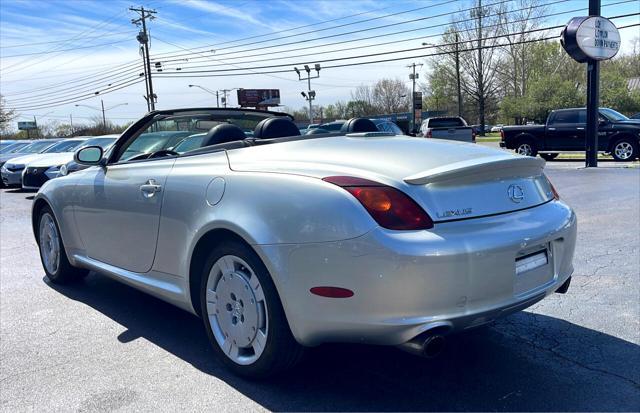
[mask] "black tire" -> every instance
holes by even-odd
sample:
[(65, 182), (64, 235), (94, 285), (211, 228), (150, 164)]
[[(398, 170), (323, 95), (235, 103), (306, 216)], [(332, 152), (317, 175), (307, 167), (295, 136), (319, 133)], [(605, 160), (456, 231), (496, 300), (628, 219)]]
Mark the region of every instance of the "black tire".
[(534, 140), (530, 138), (523, 138), (518, 141), (515, 150), (515, 152), (522, 155), (534, 157), (537, 156), (538, 150), (537, 146)]
[(559, 154), (557, 153), (540, 153), (539, 156), (547, 161), (551, 161), (558, 157)]
[(611, 150), (611, 154), (615, 161), (622, 162), (628, 162), (632, 161), (638, 157), (639, 153), (638, 148), (638, 144), (637, 139), (627, 138), (629, 137), (624, 137), (619, 139), (612, 145)]
[[(49, 207), (45, 207), (40, 210), (38, 218), (37, 235), (37, 241), (42, 265), (48, 279), (55, 284), (67, 284), (80, 281), (88, 274), (88, 270), (83, 269), (72, 266), (69, 262), (60, 233), (59, 227), (56, 219), (53, 213)], [(46, 248), (47, 240), (42, 238), (43, 234), (41, 230), (45, 217), (49, 217), (57, 232), (58, 258), (58, 264), (56, 269), (51, 271), (45, 262), (45, 255), (44, 248)]]
[[(294, 338), (290, 330), (278, 293), (267, 269), (259, 257), (249, 246), (237, 241), (229, 241), (215, 248), (209, 255), (204, 265), (201, 279), (200, 292), (201, 313), (207, 335), (214, 351), (221, 361), (232, 371), (236, 374), (251, 379), (263, 379), (289, 369), (299, 362), (302, 357), (304, 349)], [(222, 257), (231, 255), (241, 258), (250, 268), (257, 277), (263, 292), (266, 306), (268, 332), (264, 349), (257, 359), (250, 364), (242, 365), (227, 356), (216, 339), (212, 329), (206, 300), (208, 278), (215, 263)], [(222, 307), (222, 298), (218, 302)]]

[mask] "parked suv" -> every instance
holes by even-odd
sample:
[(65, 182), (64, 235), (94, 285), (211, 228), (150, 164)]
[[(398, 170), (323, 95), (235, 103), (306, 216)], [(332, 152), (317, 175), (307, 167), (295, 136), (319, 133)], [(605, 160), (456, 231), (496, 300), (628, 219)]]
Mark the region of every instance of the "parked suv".
[[(522, 155), (534, 156), (538, 154), (545, 159), (550, 160), (556, 158), (559, 152), (585, 151), (586, 143), (586, 108), (572, 108), (552, 111), (549, 115), (545, 125), (506, 126), (502, 128), (500, 147), (511, 149)], [(631, 161), (637, 158), (640, 152), (640, 120), (632, 120), (614, 110), (607, 108), (599, 108), (598, 151), (611, 154), (616, 161)]]

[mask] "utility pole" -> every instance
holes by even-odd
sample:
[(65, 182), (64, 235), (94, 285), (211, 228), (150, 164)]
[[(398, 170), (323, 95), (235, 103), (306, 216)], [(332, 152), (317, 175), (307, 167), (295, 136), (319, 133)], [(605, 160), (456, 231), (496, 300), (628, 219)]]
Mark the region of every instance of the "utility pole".
[(415, 103), (416, 97), (416, 93), (415, 89), (416, 83), (416, 79), (420, 76), (416, 72), (416, 66), (423, 66), (420, 64), (416, 64), (415, 62), (410, 65), (406, 66), (412, 68), (412, 72), (409, 76), (409, 79), (412, 80), (411, 108), (412, 113), (411, 132), (414, 133), (416, 132), (416, 107)]
[(456, 31), (455, 38), (455, 60), (456, 72), (457, 84), (458, 116), (462, 118), (463, 108), (463, 104), (461, 88), (460, 68), (459, 59), (459, 36)]
[(482, 38), (483, 35), (482, 30), (482, 16), (483, 18), (482, 0), (478, 0), (478, 6), (475, 13), (478, 20), (477, 26), (478, 46), (478, 72), (477, 87), (479, 110), (480, 135), (484, 137), (485, 119), (485, 95), (483, 73), (483, 54), (482, 49), (483, 45)]
[(149, 38), (146, 25), (146, 19), (148, 18), (151, 20), (155, 18), (154, 14), (158, 13), (154, 10), (148, 10), (142, 6), (139, 8), (129, 8), (130, 11), (133, 11), (139, 14), (140, 18), (130, 20), (134, 25), (138, 26), (142, 25), (142, 31), (137, 35), (137, 39), (143, 47), (143, 56), (145, 63), (145, 74), (147, 86), (147, 96), (146, 98), (149, 110), (154, 111), (157, 97), (153, 91), (152, 78), (149, 51)]
[(101, 105), (103, 120), (103, 128), (106, 133), (107, 126), (106, 123), (106, 118), (104, 104), (103, 100), (101, 98)]
[[(587, 102), (586, 147), (585, 167), (598, 167), (598, 130), (599, 82), (599, 61), (594, 59), (587, 60)], [(601, 0), (589, 0), (589, 16), (600, 16), (601, 10)]]
[(73, 125), (73, 121), (72, 114), (68, 115), (70, 116), (70, 127), (71, 133), (73, 136), (73, 130), (74, 132)]
[(298, 76), (300, 81), (307, 80), (308, 84), (308, 88), (307, 93), (301, 91), (301, 95), (309, 102), (309, 121), (311, 125), (313, 122), (313, 116), (312, 101), (315, 100), (316, 95), (315, 91), (311, 89), (311, 79), (318, 78), (321, 70), (320, 64), (315, 64), (314, 68), (317, 73), (315, 76), (311, 76), (311, 69), (308, 65), (304, 65), (304, 69), (307, 73), (307, 77), (303, 78), (300, 71), (297, 67), (294, 67), (294, 71), (296, 72)]

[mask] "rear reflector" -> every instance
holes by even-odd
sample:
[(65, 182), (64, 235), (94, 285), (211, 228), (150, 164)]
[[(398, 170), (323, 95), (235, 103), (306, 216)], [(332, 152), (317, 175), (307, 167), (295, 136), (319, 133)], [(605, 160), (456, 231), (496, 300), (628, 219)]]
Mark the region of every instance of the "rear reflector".
[(319, 287), (314, 287), (310, 289), (311, 293), (319, 296), (331, 298), (348, 298), (353, 296), (354, 292), (348, 289), (338, 287), (322, 286), (317, 286)]
[(323, 178), (323, 180), (341, 187), (353, 195), (363, 206), (372, 217), (381, 227), (394, 230), (420, 230), (433, 228), (434, 224), (430, 216), (414, 201), (404, 193), (392, 187), (361, 178), (346, 176), (331, 176)]

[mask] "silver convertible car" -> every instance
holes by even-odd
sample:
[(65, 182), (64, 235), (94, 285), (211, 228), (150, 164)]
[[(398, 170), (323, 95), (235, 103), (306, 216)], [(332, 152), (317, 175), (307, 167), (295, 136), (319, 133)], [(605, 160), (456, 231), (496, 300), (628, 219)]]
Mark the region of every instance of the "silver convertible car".
[[(399, 136), (379, 131), (369, 119), (350, 119), (338, 133), (303, 135), (287, 115), (261, 111), (205, 108), (150, 112), (123, 133), (106, 157), (100, 147), (85, 147), (74, 154), (77, 162), (91, 167), (45, 183), (33, 200), (33, 228), (46, 274), (52, 283), (76, 282), (93, 269), (200, 316), (215, 352), (237, 374), (261, 378), (290, 367), (301, 357), (304, 348), (330, 342), (353, 342), (397, 346), (420, 355), (433, 356), (441, 349), (447, 334), (477, 327), (532, 305), (553, 292), (567, 292), (573, 270), (572, 261), (576, 239), (576, 215), (564, 204), (543, 172), (544, 161), (467, 143)], [(189, 145), (178, 145), (195, 134)], [(250, 138), (243, 132), (254, 129)]]

